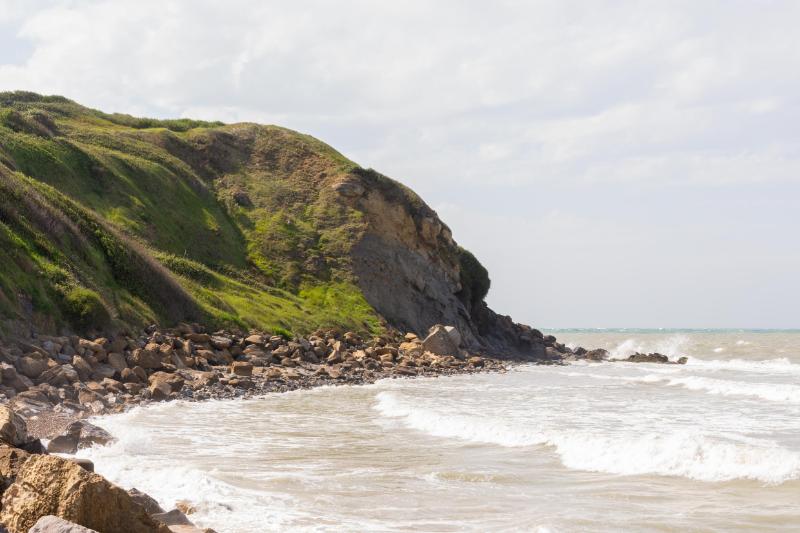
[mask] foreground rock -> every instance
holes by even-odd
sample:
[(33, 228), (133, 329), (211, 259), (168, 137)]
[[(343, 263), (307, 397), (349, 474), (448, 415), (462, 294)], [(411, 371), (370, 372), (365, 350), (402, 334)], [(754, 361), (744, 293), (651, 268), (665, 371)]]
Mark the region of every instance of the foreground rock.
[(99, 475), (89, 472), (74, 462), (54, 456), (40, 455), (31, 455), (17, 465), (16, 471), (12, 472), (14, 481), (3, 493), (0, 520), (11, 533), (26, 533), (42, 516), (53, 515), (100, 532), (137, 533), (168, 533), (169, 529), (149, 516), (142, 507), (135, 502), (126, 491), (112, 484)]

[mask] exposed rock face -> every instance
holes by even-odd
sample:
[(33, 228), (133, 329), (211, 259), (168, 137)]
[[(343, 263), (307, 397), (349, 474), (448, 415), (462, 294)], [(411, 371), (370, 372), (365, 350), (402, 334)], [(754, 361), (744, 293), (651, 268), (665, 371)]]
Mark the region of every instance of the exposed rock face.
[(13, 482), (3, 494), (0, 520), (11, 533), (26, 533), (42, 516), (53, 515), (103, 533), (169, 533), (169, 529), (153, 519), (122, 489), (110, 483), (101, 476), (88, 472), (75, 463), (55, 456), (31, 455), (20, 467)]
[[(510, 318), (497, 315), (481, 300), (472, 302), (462, 284), (462, 266), (459, 261), (459, 249), (452, 238), (450, 230), (422, 200), (401, 185), (368, 170), (353, 175), (347, 187), (348, 194), (341, 193), (343, 202), (363, 212), (367, 223), (365, 232), (352, 249), (352, 265), (358, 284), (369, 303), (396, 328), (421, 334), (434, 325), (442, 323), (454, 326), (462, 333), (465, 348), (484, 351), (497, 356), (540, 358), (544, 356), (541, 334), (531, 328), (514, 323)], [(361, 188), (352, 185), (358, 178)]]

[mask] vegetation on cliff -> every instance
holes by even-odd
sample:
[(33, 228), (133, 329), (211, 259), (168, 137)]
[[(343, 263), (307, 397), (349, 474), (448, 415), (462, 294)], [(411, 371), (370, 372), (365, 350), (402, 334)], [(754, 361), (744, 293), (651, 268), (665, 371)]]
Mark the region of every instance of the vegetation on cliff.
[[(379, 189), (389, 201), (400, 203), (416, 218), (436, 216), (414, 193), (390, 179), (361, 168), (318, 140), (277, 126), (144, 119), (88, 109), (64, 98), (17, 92), (0, 94), (0, 259), (0, 318), (28, 320), (48, 329), (135, 328), (154, 322), (168, 324), (188, 319), (226, 327), (257, 328), (286, 334), (328, 326), (373, 332), (382, 329), (381, 318), (365, 298), (353, 274), (351, 251), (370, 225), (359, 207), (343, 202), (336, 186), (354, 176)], [(488, 289), (488, 275), (473, 256), (446, 259), (469, 266), (461, 280), (468, 300), (482, 299)]]

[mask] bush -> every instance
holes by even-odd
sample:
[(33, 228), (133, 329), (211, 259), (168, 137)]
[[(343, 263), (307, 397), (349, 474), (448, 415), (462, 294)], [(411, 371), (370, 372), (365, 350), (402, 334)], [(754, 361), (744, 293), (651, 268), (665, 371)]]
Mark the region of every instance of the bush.
[(463, 303), (470, 309), (476, 304), (482, 302), (488, 293), (491, 283), (486, 269), (471, 252), (459, 246), (458, 251), (458, 255), (460, 267), (460, 280), (462, 288), (459, 295)]
[(99, 294), (92, 290), (81, 287), (76, 287), (68, 291), (64, 297), (64, 307), (67, 315), (71, 323), (77, 328), (81, 330), (94, 329), (103, 329), (109, 324), (110, 320), (109, 314)]

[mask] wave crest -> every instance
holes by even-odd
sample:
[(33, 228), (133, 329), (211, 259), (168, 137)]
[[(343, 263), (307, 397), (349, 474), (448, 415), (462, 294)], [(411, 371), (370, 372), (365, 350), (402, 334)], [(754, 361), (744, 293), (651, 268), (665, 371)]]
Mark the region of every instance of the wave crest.
[(685, 477), (702, 481), (724, 481), (736, 479), (749, 479), (775, 484), (800, 478), (800, 455), (769, 442), (757, 444), (721, 440), (696, 432), (653, 433), (640, 435), (604, 435), (582, 430), (543, 430), (524, 427), (514, 421), (469, 414), (453, 414), (407, 401), (390, 392), (380, 392), (374, 408), (382, 415), (400, 420), (405, 426), (432, 436), (511, 447), (535, 446), (539, 445), (552, 447), (564, 466), (573, 469), (625, 475), (643, 475), (650, 474)]

